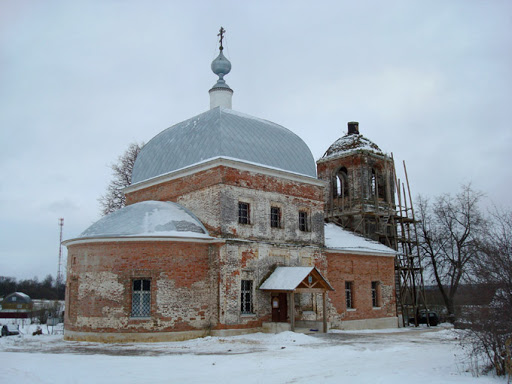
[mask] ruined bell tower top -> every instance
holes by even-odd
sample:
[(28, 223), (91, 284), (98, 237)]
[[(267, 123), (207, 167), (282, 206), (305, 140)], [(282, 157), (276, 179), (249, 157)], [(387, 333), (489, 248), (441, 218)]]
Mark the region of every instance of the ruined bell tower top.
[(384, 152), (380, 149), (378, 145), (373, 142), (362, 135), (359, 130), (359, 123), (352, 121), (347, 124), (349, 132), (337, 140), (330, 146), (322, 157), (319, 162), (335, 157), (347, 155), (349, 152), (362, 151), (379, 155), (384, 155)]

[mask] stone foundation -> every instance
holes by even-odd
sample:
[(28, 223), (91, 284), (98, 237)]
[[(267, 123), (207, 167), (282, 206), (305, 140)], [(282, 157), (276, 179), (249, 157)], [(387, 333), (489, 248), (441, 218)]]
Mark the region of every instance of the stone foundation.
[(385, 318), (364, 319), (358, 320), (353, 320), (343, 321), (338, 325), (333, 325), (333, 329), (348, 330), (358, 330), (375, 329), (379, 329), (398, 328), (399, 324), (398, 317), (387, 317)]

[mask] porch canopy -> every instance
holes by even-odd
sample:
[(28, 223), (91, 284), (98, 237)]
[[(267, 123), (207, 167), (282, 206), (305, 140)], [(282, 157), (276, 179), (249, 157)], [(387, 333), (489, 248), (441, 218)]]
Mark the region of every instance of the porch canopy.
[(323, 311), (323, 331), (327, 333), (326, 291), (335, 291), (329, 283), (315, 267), (277, 267), (271, 275), (264, 282), (259, 289), (264, 291), (281, 292), (285, 292), (290, 295), (289, 306), (290, 314), (291, 330), (294, 331), (295, 327), (295, 312), (294, 297), (295, 293), (322, 293)]

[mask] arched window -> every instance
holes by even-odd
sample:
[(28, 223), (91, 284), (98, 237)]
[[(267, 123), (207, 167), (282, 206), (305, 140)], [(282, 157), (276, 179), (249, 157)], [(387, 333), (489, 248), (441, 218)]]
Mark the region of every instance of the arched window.
[(373, 198), (377, 197), (380, 199), (385, 200), (386, 198), (386, 189), (384, 176), (380, 174), (373, 168), (372, 169), (370, 181), (370, 197)]
[(378, 195), (379, 199), (386, 200), (386, 188), (385, 175), (384, 175), (378, 178)]
[(348, 175), (347, 170), (344, 166), (338, 170), (338, 171), (334, 178), (335, 183), (334, 184), (334, 194), (336, 197), (340, 197), (344, 198), (348, 197), (349, 193), (348, 182)]
[(370, 187), (370, 195), (372, 198), (375, 197), (375, 196), (377, 192), (377, 177), (375, 169), (372, 168), (371, 172)]

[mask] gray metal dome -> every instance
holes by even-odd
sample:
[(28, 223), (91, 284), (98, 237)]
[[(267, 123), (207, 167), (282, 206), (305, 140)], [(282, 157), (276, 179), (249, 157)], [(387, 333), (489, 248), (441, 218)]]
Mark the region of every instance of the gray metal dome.
[(244, 161), (316, 178), (316, 165), (310, 150), (303, 140), (287, 129), (274, 123), (220, 107), (217, 107), (192, 118), (177, 124), (163, 131), (147, 143), (142, 149), (135, 162), (132, 175), (132, 184), (146, 180), (190, 166), (213, 158), (222, 157)]
[(172, 202), (150, 201), (144, 201), (127, 206), (104, 217), (93, 224), (83, 232), (78, 239), (86, 238), (109, 237), (132, 237), (136, 236), (153, 237), (198, 237), (209, 238), (207, 230), (192, 212), (178, 204)]

